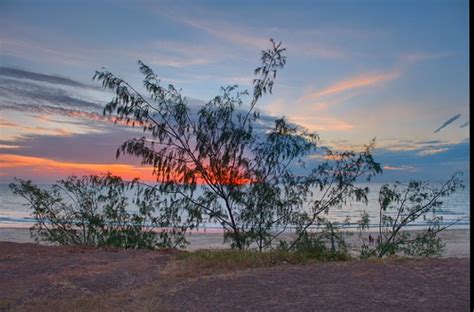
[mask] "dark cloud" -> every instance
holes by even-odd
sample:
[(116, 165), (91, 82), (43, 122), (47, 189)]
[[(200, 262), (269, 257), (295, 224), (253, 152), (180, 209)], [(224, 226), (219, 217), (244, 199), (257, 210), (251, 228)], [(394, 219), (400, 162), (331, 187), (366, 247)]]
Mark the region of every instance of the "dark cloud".
[[(122, 143), (128, 139), (136, 137), (136, 133), (131, 132), (130, 129), (118, 127), (110, 131), (99, 133), (76, 134), (68, 136), (40, 135), (27, 135), (20, 138), (14, 142), (4, 141), (0, 141), (0, 145), (17, 146), (16, 148), (4, 148), (0, 147), (0, 154), (4, 153), (25, 156), (38, 157), (67, 162), (94, 163), (116, 163), (115, 155), (116, 150)], [(131, 157), (120, 157), (120, 163), (138, 164), (138, 159)]]
[(73, 80), (68, 78), (51, 75), (47, 75), (14, 68), (0, 67), (0, 75), (10, 77), (22, 79), (26, 79), (51, 83), (76, 87), (80, 87), (91, 88), (91, 86), (86, 85)]
[[(102, 116), (104, 101), (85, 100), (81, 94), (84, 91), (76, 87), (80, 83), (72, 83), (72, 80), (58, 77), (5, 68), (1, 68), (0, 75), (0, 110), (8, 110), (27, 113), (35, 115), (43, 115), (68, 117), (71, 124), (76, 123), (87, 124), (95, 127), (100, 126), (100, 122), (109, 123), (113, 118)], [(255, 126), (256, 129), (261, 129), (273, 126), (275, 118), (262, 113), (259, 122)], [(197, 111), (205, 102), (198, 100), (188, 98), (191, 118), (197, 119)], [(104, 97), (107, 101), (113, 97), (113, 94), (103, 90), (97, 92), (104, 92)], [(21, 77), (35, 78), (35, 81), (28, 81), (15, 79)], [(45, 85), (37, 82), (47, 81), (53, 83)], [(67, 84), (68, 88), (60, 87)]]
[[(103, 106), (97, 102), (90, 101), (82, 99), (74, 94), (74, 91), (67, 91), (58, 87), (50, 86), (44, 86), (29, 82), (24, 81), (0, 78), (0, 99), (2, 99), (0, 106), (4, 106), (7, 103), (20, 106), (33, 103), (39, 105), (43, 104), (64, 107), (64, 106), (81, 109), (95, 110), (100, 111)], [(80, 95), (80, 91), (77, 89), (77, 95)]]
[(470, 122), (467, 122), (463, 124), (459, 127), (462, 128), (463, 128), (469, 125)]
[(442, 124), (439, 128), (434, 131), (434, 133), (437, 133), (444, 128), (455, 121), (456, 120), (462, 115), (460, 114), (458, 114), (450, 118)]

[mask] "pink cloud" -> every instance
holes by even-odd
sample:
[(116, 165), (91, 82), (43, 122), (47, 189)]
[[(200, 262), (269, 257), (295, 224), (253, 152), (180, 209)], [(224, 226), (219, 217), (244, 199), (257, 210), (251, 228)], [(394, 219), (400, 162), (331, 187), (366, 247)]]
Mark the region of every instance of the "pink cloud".
[(309, 93), (300, 98), (300, 101), (310, 101), (319, 99), (325, 96), (337, 94), (350, 90), (357, 89), (365, 87), (370, 87), (380, 85), (381, 83), (399, 78), (401, 73), (397, 71), (386, 73), (380, 73), (376, 74), (366, 73), (337, 82), (321, 90)]

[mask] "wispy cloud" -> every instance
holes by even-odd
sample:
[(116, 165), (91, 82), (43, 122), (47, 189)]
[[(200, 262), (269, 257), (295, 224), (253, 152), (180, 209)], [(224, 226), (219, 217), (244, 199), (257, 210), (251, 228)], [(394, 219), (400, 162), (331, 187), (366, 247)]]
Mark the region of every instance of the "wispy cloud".
[(434, 60), (450, 56), (453, 54), (451, 53), (437, 53), (419, 52), (415, 52), (413, 53), (405, 53), (400, 56), (401, 61), (409, 64), (421, 62), (430, 60)]
[[(205, 32), (211, 36), (222, 41), (253, 49), (254, 50), (260, 50), (268, 45), (269, 38), (278, 35), (284, 38), (279, 37), (275, 39), (285, 40), (285, 44), (291, 47), (291, 52), (300, 55), (324, 58), (335, 59), (346, 57), (346, 53), (340, 49), (333, 46), (324, 44), (319, 39), (319, 43), (308, 43), (308, 33), (306, 29), (301, 30), (273, 28), (259, 29), (252, 28), (241, 24), (231, 23), (225, 21), (213, 19), (212, 22), (194, 17), (189, 14), (187, 15), (182, 12), (174, 13), (160, 9), (157, 13), (180, 23)], [(331, 31), (326, 29), (325, 34), (328, 35)], [(295, 37), (295, 33), (299, 34), (300, 39)], [(316, 33), (322, 33), (319, 29)]]
[(67, 129), (61, 128), (50, 128), (39, 126), (29, 126), (11, 122), (4, 119), (0, 118), (0, 128), (4, 129), (9, 128), (14, 129), (18, 134), (23, 133), (47, 134), (54, 135), (65, 136), (69, 136), (73, 133)]
[(2, 53), (6, 55), (13, 55), (17, 57), (22, 57), (28, 59), (40, 59), (44, 62), (47, 62), (55, 64), (61, 63), (71, 65), (80, 65), (89, 64), (91, 55), (91, 50), (72, 49), (64, 48), (64, 46), (57, 48), (51, 46), (47, 46), (40, 42), (36, 41), (29, 41), (4, 37), (0, 37), (0, 44), (2, 47)]
[(393, 171), (405, 171), (412, 172), (417, 170), (412, 166), (408, 165), (406, 165), (398, 166), (384, 165), (383, 168), (384, 170)]
[(261, 36), (252, 35), (247, 31), (243, 31), (242, 27), (223, 22), (217, 22), (211, 23), (193, 18), (183, 18), (182, 16), (178, 17), (175, 16), (174, 19), (193, 27), (204, 31), (213, 36), (222, 40), (249, 47), (261, 49), (263, 47), (268, 43), (268, 38)]
[(434, 155), (440, 153), (445, 152), (449, 150), (448, 148), (429, 148), (418, 152), (417, 155), (422, 156), (427, 156)]
[[(403, 140), (394, 138), (390, 140), (379, 140), (382, 144), (383, 148), (390, 151), (416, 151), (419, 155), (423, 154), (428, 156), (429, 152), (424, 153), (423, 151), (434, 150), (443, 150), (448, 148), (454, 143), (440, 140)], [(394, 143), (390, 143), (391, 140)]]
[(384, 82), (396, 79), (400, 77), (401, 73), (398, 71), (392, 71), (394, 72), (382, 73), (366, 73), (349, 78), (335, 83), (323, 89), (312, 92), (309, 93), (300, 98), (300, 101), (311, 101), (320, 99), (322, 97), (342, 93), (346, 91), (362, 88), (371, 87), (379, 85)]
[(310, 130), (315, 131), (346, 131), (351, 129), (355, 126), (347, 122), (337, 118), (333, 117), (328, 117), (309, 115), (308, 114), (302, 115), (297, 114), (293, 114), (287, 117), (290, 121), (302, 126)]

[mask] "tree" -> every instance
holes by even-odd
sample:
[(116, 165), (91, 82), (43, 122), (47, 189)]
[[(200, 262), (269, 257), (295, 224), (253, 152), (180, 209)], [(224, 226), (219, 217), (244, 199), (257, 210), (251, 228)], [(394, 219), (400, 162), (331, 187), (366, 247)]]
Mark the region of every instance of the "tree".
[[(255, 70), (256, 76), (252, 96), (245, 90), (241, 91), (235, 86), (223, 87), (220, 94), (197, 110), (189, 106), (185, 97), (172, 85), (164, 86), (153, 70), (142, 62), (138, 61), (140, 71), (144, 76), (143, 84), (149, 96), (143, 95), (127, 82), (104, 69), (95, 73), (94, 79), (101, 81), (104, 88), (112, 89), (116, 94), (104, 109), (104, 114), (114, 114), (118, 121), (143, 128), (144, 135), (140, 137), (126, 141), (117, 149), (117, 157), (126, 154), (137, 156), (143, 165), (152, 165), (158, 184), (151, 186), (169, 199), (168, 203), (182, 210), (197, 225), (203, 222), (212, 221), (220, 223), (225, 231), (225, 238), (231, 241), (231, 246), (242, 249), (252, 245), (262, 249), (270, 247), (279, 240), (281, 234), (290, 226), (296, 224), (298, 229), (295, 239), (287, 245), (291, 250), (314, 224), (320, 215), (350, 199), (366, 200), (368, 189), (356, 186), (355, 182), (362, 178), (368, 179), (381, 171), (380, 165), (373, 160), (371, 153), (373, 142), (361, 152), (336, 152), (319, 146), (319, 138), (317, 134), (287, 122), (284, 117), (276, 120), (273, 127), (262, 131), (256, 131), (260, 117), (256, 107), (260, 99), (267, 93), (271, 93), (278, 71), (286, 65), (285, 48), (271, 38), (271, 47), (261, 53), (261, 66)], [(319, 152), (322, 160), (312, 169), (305, 169), (305, 160)], [(244, 106), (244, 98), (251, 97), (250, 105)]]

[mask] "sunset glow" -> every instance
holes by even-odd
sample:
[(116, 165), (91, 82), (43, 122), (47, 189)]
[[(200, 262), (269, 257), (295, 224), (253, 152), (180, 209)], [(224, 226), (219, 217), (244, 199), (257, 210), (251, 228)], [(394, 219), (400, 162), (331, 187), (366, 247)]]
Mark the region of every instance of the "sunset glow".
[[(95, 72), (103, 67), (124, 79), (141, 92), (143, 78), (137, 68), (136, 60), (141, 60), (155, 70), (165, 87), (169, 82), (182, 91), (193, 111), (218, 95), (221, 86), (236, 84), (252, 93), (253, 70), (259, 63), (260, 51), (268, 47), (270, 38), (280, 41), (287, 50), (287, 65), (277, 76), (272, 94), (264, 97), (257, 107), (266, 125), (271, 125), (274, 119), (284, 116), (291, 122), (319, 133), (321, 145), (340, 150), (359, 149), (376, 137), (375, 159), (386, 169), (380, 179), (439, 178), (458, 170), (469, 173), (469, 94), (468, 77), (468, 1), (367, 3), (346, 1), (329, 4), (316, 1), (302, 2), (298, 5), (283, 1), (275, 1), (270, 8), (262, 2), (190, 2), (185, 6), (159, 2), (124, 2), (112, 7), (107, 1), (94, 1), (94, 10), (87, 10), (88, 5), (50, 1), (41, 4), (20, 0), (0, 3), (0, 183), (10, 183), (14, 176), (51, 182), (71, 174), (78, 175), (110, 171), (127, 179), (138, 177), (147, 181), (155, 181), (151, 167), (138, 166), (140, 159), (130, 157), (115, 159), (116, 150), (124, 141), (143, 136), (140, 123), (135, 128), (114, 116), (103, 116), (103, 108), (115, 95), (91, 79)], [(126, 20), (126, 27), (114, 34), (109, 26)], [(456, 115), (460, 115), (436, 132), (444, 122)], [(309, 162), (321, 161), (319, 156), (310, 156)], [(244, 97), (244, 109), (249, 106), (250, 98)]]
[(37, 157), (29, 157), (11, 154), (0, 154), (0, 168), (2, 171), (2, 175), (16, 175), (21, 176), (22, 173), (34, 172), (37, 178), (43, 180), (46, 178), (58, 178), (62, 176), (73, 175), (79, 176), (93, 174), (103, 174), (109, 172), (114, 175), (117, 175), (126, 180), (131, 180), (136, 177), (142, 180), (151, 182), (156, 181), (156, 177), (152, 176), (153, 167), (140, 167), (123, 164), (105, 164), (83, 163), (78, 163), (58, 161), (50, 159)]

